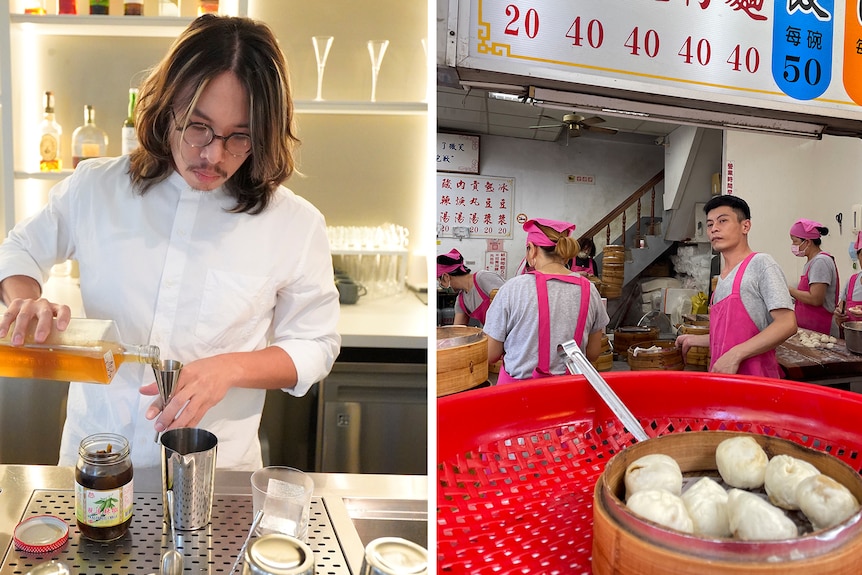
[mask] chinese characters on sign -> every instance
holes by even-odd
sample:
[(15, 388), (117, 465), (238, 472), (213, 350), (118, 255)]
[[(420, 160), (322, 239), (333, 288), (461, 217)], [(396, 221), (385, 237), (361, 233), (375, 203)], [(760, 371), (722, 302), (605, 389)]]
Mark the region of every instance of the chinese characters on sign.
[(475, 174), (479, 174), (479, 136), (438, 133), (437, 138), (436, 153), (437, 171)]
[(494, 272), (505, 278), (507, 269), (507, 252), (503, 251), (490, 251), (485, 253), (485, 265), (484, 269), (490, 271)]
[(725, 179), (726, 185), (725, 190), (725, 194), (729, 195), (733, 195), (734, 191), (733, 185), (734, 175), (734, 166), (733, 162), (729, 161), (726, 163), (725, 174)]
[(472, 0), (467, 55), (456, 54), (460, 66), (652, 93), (660, 86), (681, 96), (735, 104), (777, 102), (789, 109), (810, 113), (809, 106), (859, 115), (862, 93), (862, 0), (772, 0), (569, 0), (565, 2), (495, 2), (491, 0)]
[(466, 176), (448, 173), (438, 173), (436, 180), (436, 200), (438, 237), (454, 237), (453, 228), (467, 227), (471, 238), (510, 238), (512, 230), (512, 205), (514, 193), (514, 178), (486, 176)]

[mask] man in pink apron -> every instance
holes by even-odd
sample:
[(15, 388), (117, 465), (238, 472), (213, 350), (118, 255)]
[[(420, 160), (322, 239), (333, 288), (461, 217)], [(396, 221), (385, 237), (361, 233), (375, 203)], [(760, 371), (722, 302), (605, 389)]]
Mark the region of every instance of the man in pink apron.
[(590, 360), (595, 360), (601, 352), (601, 336), (609, 320), (596, 287), (585, 278), (565, 266), (580, 250), (578, 242), (570, 235), (575, 226), (569, 223), (545, 219), (532, 219), (523, 225), (527, 235), (527, 263), (532, 271), (509, 279), (498, 292), (488, 311), (484, 328), (489, 340), (488, 361), (493, 364), (503, 355), (503, 364), (497, 380), (498, 384), (567, 373), (564, 362), (557, 354), (557, 345), (575, 339)]
[[(846, 321), (862, 321), (862, 273), (857, 273), (852, 275), (846, 286), (841, 290), (838, 304), (835, 309), (835, 321), (839, 328), (839, 335), (843, 339), (843, 323)], [(862, 231), (859, 231), (854, 245), (854, 249), (857, 257), (857, 261), (862, 262)]]
[(491, 293), (500, 288), (505, 281), (500, 275), (483, 269), (473, 273), (465, 266), (463, 256), (456, 248), (445, 254), (437, 256), (437, 277), (439, 285), (443, 288), (452, 288), (458, 292), (454, 325), (467, 325), (470, 319), (474, 319), (480, 324), (484, 324), (486, 313), (491, 301)]
[(821, 236), (828, 234), (829, 229), (815, 221), (807, 219), (799, 219), (790, 227), (791, 251), (796, 257), (806, 257), (807, 261), (805, 265), (797, 287), (789, 290), (791, 295), (796, 301), (795, 310), (798, 327), (829, 335), (833, 321), (833, 313), (839, 300), (840, 286), (837, 266), (832, 256), (820, 248)]
[(775, 348), (796, 332), (797, 326), (792, 302), (783, 273), (775, 260), (767, 254), (754, 252), (750, 249), (747, 237), (751, 227), (750, 210), (746, 202), (737, 196), (723, 195), (714, 197), (705, 204), (707, 231), (713, 249), (721, 254), (723, 262), (722, 270), (714, 292), (710, 311), (710, 333), (705, 335), (682, 334), (675, 340), (685, 356), (692, 346), (709, 346), (711, 355), (710, 372), (735, 373), (779, 378), (782, 373), (775, 356)]

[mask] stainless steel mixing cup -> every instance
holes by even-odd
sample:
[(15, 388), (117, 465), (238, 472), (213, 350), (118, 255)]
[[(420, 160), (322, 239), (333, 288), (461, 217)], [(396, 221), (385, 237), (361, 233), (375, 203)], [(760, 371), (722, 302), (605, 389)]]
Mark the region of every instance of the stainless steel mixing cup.
[(208, 430), (193, 428), (181, 428), (164, 432), (160, 439), (162, 455), (162, 487), (164, 516), (169, 522), (172, 514), (168, 512), (167, 490), (173, 490), (173, 518), (178, 530), (196, 530), (206, 526), (211, 522), (218, 438)]

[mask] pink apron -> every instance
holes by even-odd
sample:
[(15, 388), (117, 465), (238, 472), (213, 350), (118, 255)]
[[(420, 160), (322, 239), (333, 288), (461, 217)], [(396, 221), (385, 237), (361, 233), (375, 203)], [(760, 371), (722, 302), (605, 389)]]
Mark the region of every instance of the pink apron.
[[(797, 301), (795, 307), (797, 322), (798, 327), (816, 331), (820, 333), (829, 334), (833, 319), (833, 314), (825, 309), (823, 306), (815, 306)], [(811, 290), (807, 274), (803, 274), (800, 278), (797, 289), (807, 292)], [(835, 303), (837, 304), (839, 297), (840, 289), (836, 280)], [(824, 252), (820, 252), (825, 255), (831, 258), (830, 254)], [(836, 268), (836, 279), (837, 277), (837, 266)]]
[[(465, 312), (469, 317), (475, 319), (484, 325), (486, 317), (486, 313), (491, 302), (490, 296), (482, 290), (476, 280), (476, 276), (473, 274), (473, 281), (474, 287), (481, 298), (482, 302), (474, 310)], [(464, 299), (463, 291), (458, 296), (458, 303), (463, 310), (468, 310)]]
[[(532, 378), (550, 377), (551, 331), (551, 322), (547, 286), (548, 279), (580, 285), (581, 289), (581, 296), (579, 308), (579, 314), (573, 338), (580, 347), (582, 343), (589, 309), (590, 293), (590, 282), (583, 277), (578, 275), (543, 274), (531, 271), (536, 280), (536, 284), (538, 304), (538, 366), (533, 370)], [(498, 377), (497, 384), (511, 383), (519, 380), (509, 375), (505, 368), (505, 356)]]
[[(734, 346), (752, 338), (760, 331), (744, 307), (740, 293), (742, 279), (747, 266), (756, 253), (751, 253), (741, 264), (735, 275), (731, 295), (710, 307), (710, 371), (717, 359)], [(776, 378), (781, 378), (781, 373), (774, 349), (741, 361), (737, 373), (741, 375), (755, 375)]]
[(848, 289), (845, 302), (845, 312), (847, 316), (847, 321), (858, 321), (862, 320), (862, 315), (851, 314), (848, 310), (853, 307), (862, 306), (862, 301), (852, 299), (855, 285), (861, 273), (857, 273), (852, 276), (848, 285)]

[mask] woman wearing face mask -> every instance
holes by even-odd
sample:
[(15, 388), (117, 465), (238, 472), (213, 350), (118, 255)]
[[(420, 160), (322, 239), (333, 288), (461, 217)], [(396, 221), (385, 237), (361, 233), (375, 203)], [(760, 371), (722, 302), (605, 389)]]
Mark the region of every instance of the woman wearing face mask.
[(578, 242), (580, 246), (580, 251), (572, 263), (571, 270), (586, 275), (598, 276), (597, 267), (594, 259), (596, 248), (591, 238), (583, 238)]
[(455, 311), (454, 325), (467, 325), (470, 319), (474, 319), (484, 325), (486, 312), (491, 302), (491, 293), (501, 287), (505, 280), (494, 272), (483, 270), (472, 273), (464, 264), (463, 256), (455, 248), (446, 254), (437, 256), (437, 279), (441, 288), (451, 288), (458, 292)]
[[(847, 321), (862, 321), (862, 272), (854, 273), (840, 292), (839, 302), (835, 309), (834, 315), (836, 324), (840, 331), (840, 337), (844, 338), (843, 331), (843, 323)], [(862, 230), (857, 235), (854, 247), (858, 261), (862, 262)]]
[(838, 271), (833, 257), (821, 249), (821, 236), (828, 234), (828, 229), (817, 222), (807, 219), (800, 219), (790, 227), (791, 252), (798, 257), (806, 257), (808, 261), (805, 265), (797, 287), (790, 287), (791, 296), (796, 300), (795, 310), (798, 327), (829, 334), (832, 325), (833, 313), (839, 300), (839, 282)]

